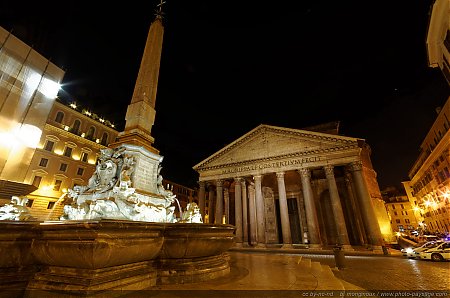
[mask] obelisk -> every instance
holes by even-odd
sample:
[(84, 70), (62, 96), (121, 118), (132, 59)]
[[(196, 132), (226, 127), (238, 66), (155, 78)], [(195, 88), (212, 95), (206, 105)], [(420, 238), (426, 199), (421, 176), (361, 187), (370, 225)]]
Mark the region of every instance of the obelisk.
[(119, 133), (117, 140), (113, 145), (115, 147), (123, 143), (141, 146), (154, 153), (158, 154), (160, 152), (152, 146), (154, 139), (151, 135), (151, 130), (155, 120), (156, 111), (155, 106), (160, 65), (164, 29), (162, 19), (161, 2), (157, 11), (155, 20), (152, 23), (149, 30), (145, 47), (132, 98), (127, 110), (125, 118), (126, 122), (124, 131)]
[(163, 37), (164, 30), (162, 20), (162, 4), (165, 3), (161, 0), (155, 15), (155, 20), (151, 23), (132, 98), (127, 110), (125, 118), (126, 122), (124, 131), (120, 132), (115, 142), (109, 145), (110, 148), (125, 147), (127, 156), (132, 156), (136, 162), (133, 177), (133, 187), (137, 192), (145, 195), (150, 194), (158, 194), (158, 184), (157, 184), (160, 168), (163, 157), (159, 155), (159, 151), (153, 147), (154, 139), (151, 135), (151, 130), (155, 120), (156, 111), (155, 107)]

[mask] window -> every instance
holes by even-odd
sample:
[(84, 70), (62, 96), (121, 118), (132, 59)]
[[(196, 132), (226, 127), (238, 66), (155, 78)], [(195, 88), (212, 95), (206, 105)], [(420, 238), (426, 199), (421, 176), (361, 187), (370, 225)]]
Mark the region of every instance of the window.
[(73, 125), (72, 127), (72, 131), (74, 134), (78, 134), (79, 132), (80, 127), (81, 123), (79, 120), (75, 120)]
[(402, 204), (400, 204), (402, 210), (403, 208), (404, 210), (404, 205)]
[(59, 171), (65, 172), (67, 169), (67, 167), (68, 165), (64, 163), (61, 163), (60, 166)]
[(65, 147), (63, 155), (67, 157), (71, 157), (72, 156), (72, 152), (73, 148), (69, 147)]
[(88, 158), (88, 153), (84, 152), (82, 152), (81, 157), (81, 161), (86, 162), (87, 162)]
[(42, 177), (40, 176), (35, 176), (33, 180), (32, 185), (37, 186), (35, 187), (39, 187), (40, 183), (41, 183)]
[(62, 123), (62, 121), (64, 117), (64, 113), (60, 111), (59, 111), (56, 116), (55, 118), (55, 122), (60, 123)]
[(392, 205), (392, 209), (395, 209), (395, 205)]
[(396, 219), (396, 223), (400, 223), (400, 219)]
[(55, 143), (53, 141), (47, 140), (44, 147), (44, 150), (49, 151), (51, 152), (53, 149)]
[(34, 200), (32, 199), (28, 199), (26, 204), (26, 208), (27, 207), (31, 208), (33, 204)]
[(53, 208), (55, 204), (55, 202), (48, 202), (47, 209), (53, 209)]
[(48, 159), (44, 158), (41, 158), (39, 165), (40, 166), (42, 167), (46, 167), (48, 163)]
[(405, 223), (410, 223), (410, 220), (409, 219), (405, 219)]
[(59, 191), (61, 187), (62, 181), (60, 180), (55, 180), (53, 188), (54, 191)]
[(86, 138), (91, 139), (95, 138), (94, 137), (95, 131), (95, 127), (91, 126), (88, 131), (86, 137)]
[(101, 144), (105, 146), (107, 145), (108, 141), (108, 134), (105, 132), (104, 132), (101, 139)]
[(394, 215), (397, 216), (398, 215), (396, 210), (395, 212), (394, 210)]
[(78, 168), (77, 173), (77, 175), (81, 175), (79, 176), (83, 175), (84, 171), (84, 169), (82, 168)]

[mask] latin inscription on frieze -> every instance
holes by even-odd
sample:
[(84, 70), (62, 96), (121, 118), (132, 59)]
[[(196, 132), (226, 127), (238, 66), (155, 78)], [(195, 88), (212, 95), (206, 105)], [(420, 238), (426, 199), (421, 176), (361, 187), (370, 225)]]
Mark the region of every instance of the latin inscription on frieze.
[(316, 162), (321, 160), (321, 158), (317, 156), (313, 156), (315, 157), (307, 157), (299, 159), (294, 159), (286, 161), (277, 161), (273, 162), (263, 163), (252, 165), (238, 167), (234, 168), (224, 169), (222, 172), (222, 174), (236, 173), (243, 172), (259, 170), (272, 168), (273, 169), (280, 168), (288, 166), (297, 165), (301, 165), (305, 163)]

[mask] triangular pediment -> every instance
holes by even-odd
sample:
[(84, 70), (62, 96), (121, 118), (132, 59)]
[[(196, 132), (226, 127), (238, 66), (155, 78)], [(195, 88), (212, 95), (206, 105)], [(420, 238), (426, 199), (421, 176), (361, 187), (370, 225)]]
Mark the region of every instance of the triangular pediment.
[(201, 162), (194, 166), (195, 170), (253, 161), (264, 160), (275, 158), (316, 154), (320, 154), (324, 152), (335, 152), (341, 150), (347, 150), (358, 146), (358, 139), (342, 136), (298, 129), (285, 128), (261, 124), (257, 127)]

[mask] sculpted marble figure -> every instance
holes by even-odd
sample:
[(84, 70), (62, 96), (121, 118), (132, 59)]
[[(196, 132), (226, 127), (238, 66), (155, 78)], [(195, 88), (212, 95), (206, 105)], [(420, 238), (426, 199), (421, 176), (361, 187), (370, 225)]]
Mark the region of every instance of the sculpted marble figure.
[(27, 209), (26, 205), (28, 201), (28, 198), (20, 198), (16, 196), (13, 196), (9, 204), (5, 204), (4, 206), (0, 207), (0, 220), (12, 220), (16, 221), (23, 220), (30, 220), (34, 219), (29, 212), (28, 207)]
[(86, 186), (77, 186), (69, 190), (64, 200), (64, 213), (61, 219), (66, 220), (98, 219), (102, 218), (113, 219), (124, 219), (136, 221), (161, 222), (177, 222), (174, 214), (175, 206), (171, 206), (177, 197), (169, 190), (165, 190), (162, 184), (162, 176), (158, 173), (157, 188), (159, 193), (155, 194), (143, 194), (136, 192), (133, 187), (133, 176), (135, 164), (134, 156), (126, 155), (124, 146), (113, 149), (109, 148), (101, 150), (99, 160), (94, 173)]

